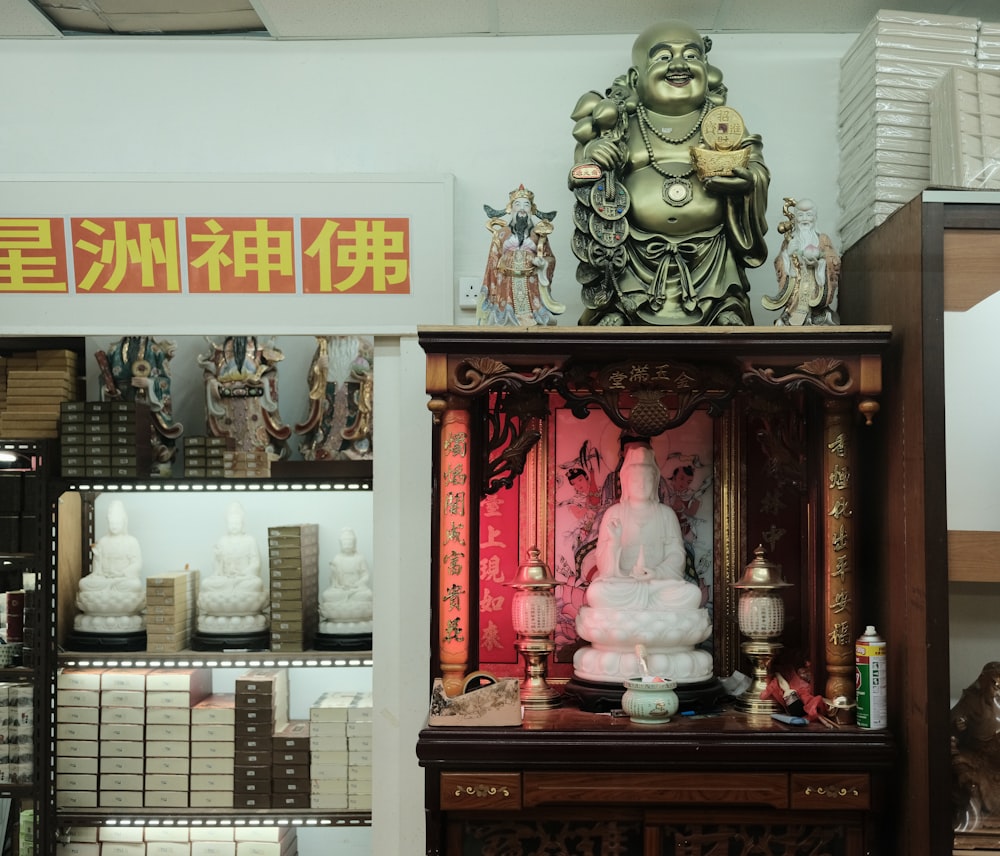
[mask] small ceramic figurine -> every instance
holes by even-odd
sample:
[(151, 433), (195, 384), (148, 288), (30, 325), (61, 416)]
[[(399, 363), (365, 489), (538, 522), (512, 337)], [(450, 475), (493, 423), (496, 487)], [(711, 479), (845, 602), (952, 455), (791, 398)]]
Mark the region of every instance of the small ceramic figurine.
[(955, 828), (958, 832), (975, 830), (988, 815), (995, 821), (1000, 812), (1000, 662), (993, 661), (985, 664), (975, 682), (963, 690), (959, 700), (951, 711), (952, 796), (955, 813)]
[(781, 315), (774, 321), (775, 326), (824, 326), (840, 324), (836, 309), (841, 263), (840, 258), (827, 234), (818, 232), (816, 227), (817, 211), (814, 203), (808, 199), (797, 200), (785, 196), (783, 208), (785, 220), (776, 227), (784, 237), (775, 265), (779, 289), (775, 297), (763, 296), (762, 305), (769, 310), (781, 310)]
[(568, 183), (576, 198), (571, 246), (579, 262), (576, 273), (585, 309), (578, 323), (584, 325), (752, 325), (746, 269), (760, 266), (766, 260), (765, 223), (769, 174), (763, 159), (761, 137), (746, 133), (742, 118), (727, 102), (722, 72), (707, 61), (712, 41), (680, 21), (668, 21), (648, 27), (634, 42), (629, 70), (617, 78), (604, 94), (593, 91), (582, 95), (572, 113), (576, 151)]
[(308, 373), (309, 411), (305, 421), (295, 426), (296, 433), (303, 435), (299, 447), (303, 459), (317, 461), (342, 459), (367, 460), (372, 458), (373, 351), (374, 345), (372, 337), (345, 335), (316, 337), (318, 344)]
[(331, 577), (329, 586), (323, 593), (319, 608), (321, 617), (320, 632), (327, 634), (363, 634), (372, 632), (373, 600), (369, 567), (365, 557), (357, 551), (357, 538), (353, 529), (346, 527), (341, 531), (340, 550), (330, 563)]
[(265, 451), (271, 461), (283, 459), (288, 455), (287, 441), (292, 429), (282, 423), (278, 408), (278, 387), (277, 364), (284, 356), (271, 342), (262, 346), (254, 336), (227, 336), (221, 346), (209, 339), (210, 351), (205, 355), (199, 355), (198, 360), (203, 369), (205, 383), (207, 427), (211, 436), (231, 438), (239, 451)]
[(121, 500), (114, 500), (108, 505), (107, 518), (108, 531), (92, 547), (91, 572), (80, 580), (76, 604), (80, 612), (74, 619), (74, 629), (88, 633), (135, 633), (143, 631), (145, 624), (142, 612), (145, 606), (145, 583), (141, 575), (142, 565), (141, 547), (137, 539), (128, 533), (127, 513)]
[(552, 221), (557, 212), (541, 212), (536, 207), (533, 193), (522, 185), (510, 193), (506, 209), (495, 209), (487, 205), (483, 206), (489, 218), (486, 225), (492, 236), (487, 264), (477, 309), (477, 324), (487, 326), (543, 326), (556, 324), (554, 316), (565, 312), (565, 306), (553, 300), (550, 292), (555, 260), (548, 237), (553, 231)]
[(596, 553), (597, 572), (586, 590), (585, 604), (577, 614), (578, 635), (591, 643), (574, 653), (574, 675), (585, 681), (618, 684), (640, 674), (640, 664), (634, 651), (640, 642), (645, 646), (649, 673), (689, 684), (713, 679), (713, 655), (696, 647), (713, 632), (708, 612), (704, 606), (702, 588), (685, 578), (686, 554), (683, 535), (676, 513), (659, 499), (658, 488), (661, 474), (649, 446), (634, 445), (627, 449), (620, 473), (621, 499), (605, 511), (598, 530)]
[(253, 634), (265, 631), (268, 625), (266, 616), (263, 612), (268, 600), (268, 595), (261, 573), (261, 560), (256, 539), (245, 531), (245, 514), (241, 503), (233, 501), (228, 507), (226, 517), (227, 532), (214, 544), (213, 573), (201, 582), (197, 602), (197, 629), (199, 633), (237, 635)]
[(183, 434), (183, 425), (173, 420), (172, 408), (170, 362), (176, 351), (176, 343), (166, 340), (158, 340), (149, 336), (127, 336), (111, 344), (107, 351), (96, 351), (95, 356), (101, 372), (101, 401), (140, 402), (149, 406), (153, 420), (151, 440), (153, 454), (152, 475), (170, 476), (177, 451), (177, 439)]

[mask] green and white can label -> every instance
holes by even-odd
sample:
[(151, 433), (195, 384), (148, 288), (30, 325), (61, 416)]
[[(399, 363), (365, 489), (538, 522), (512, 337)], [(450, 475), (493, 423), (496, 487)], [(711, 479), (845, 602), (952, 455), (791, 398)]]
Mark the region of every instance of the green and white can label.
[(867, 632), (856, 641), (856, 668), (857, 724), (860, 728), (883, 729), (887, 727), (886, 645), (884, 640), (876, 634)]

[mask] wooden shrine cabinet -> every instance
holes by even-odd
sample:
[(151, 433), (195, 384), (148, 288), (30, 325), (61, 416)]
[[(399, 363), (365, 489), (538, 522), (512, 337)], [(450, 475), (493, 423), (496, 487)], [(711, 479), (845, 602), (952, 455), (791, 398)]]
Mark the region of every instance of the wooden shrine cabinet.
[[(896, 747), (890, 731), (860, 729), (848, 721), (854, 700), (854, 640), (877, 615), (879, 573), (865, 553), (880, 534), (870, 528), (863, 495), (880, 474), (870, 455), (881, 426), (882, 361), (893, 335), (891, 328), (421, 328), (434, 435), (431, 673), (451, 697), (489, 678), (526, 677), (515, 647), (510, 584), (533, 546), (555, 575), (558, 619), (553, 648), (544, 665), (548, 684), (561, 692), (560, 707), (526, 707), (520, 726), (425, 726), (416, 749), (424, 770), (428, 856), (589, 852), (595, 856), (822, 852), (842, 856), (894, 853)], [(581, 704), (573, 692), (574, 617), (593, 569), (594, 519), (604, 484), (614, 474), (623, 436), (648, 438), (665, 480), (683, 468), (689, 477), (684, 531), (692, 543), (689, 569), (706, 591), (714, 625), (710, 642), (716, 677), (750, 673), (736, 623), (737, 581), (759, 544), (787, 579), (782, 655), (813, 673), (814, 687), (843, 706), (845, 724), (793, 726), (739, 712), (723, 701), (656, 726), (634, 724), (616, 711)]]

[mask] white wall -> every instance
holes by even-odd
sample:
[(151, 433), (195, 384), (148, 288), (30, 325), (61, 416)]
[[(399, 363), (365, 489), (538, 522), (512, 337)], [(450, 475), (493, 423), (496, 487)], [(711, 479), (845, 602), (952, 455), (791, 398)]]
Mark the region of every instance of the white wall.
[[(35, 174), (374, 172), (452, 173), (456, 176), (455, 243), (440, 250), (454, 255), (455, 275), (482, 275), (488, 247), (483, 203), (502, 208), (508, 192), (522, 182), (534, 190), (539, 207), (559, 212), (552, 241), (558, 260), (553, 292), (569, 307), (561, 323), (574, 324), (581, 310), (570, 243), (572, 197), (565, 183), (573, 152), (569, 114), (582, 92), (603, 89), (629, 65), (631, 36), (476, 38), (341, 42), (278, 42), (251, 40), (135, 39), (46, 42), (5, 40), (0, 55), (0, 79), (19, 83), (4, 87), (4, 120), (0, 125), (0, 174), (21, 178)], [(855, 38), (851, 35), (717, 35), (711, 57), (726, 75), (732, 105), (742, 112), (751, 131), (763, 135), (765, 157), (772, 172), (769, 244), (774, 258), (782, 196), (810, 196), (819, 206), (821, 227), (833, 235), (838, 221), (836, 116), (839, 59)], [(769, 324), (773, 318), (760, 307), (760, 295), (776, 291), (770, 260), (752, 276), (756, 323)], [(473, 313), (456, 311), (456, 322), (469, 323)]]
[[(559, 211), (553, 242), (558, 262), (553, 291), (569, 308), (561, 323), (574, 325), (581, 309), (569, 245), (572, 198), (565, 183), (573, 151), (569, 114), (582, 92), (604, 88), (629, 65), (630, 36), (280, 43), (254, 40), (94, 39), (52, 42), (5, 40), (0, 55), (0, 80), (5, 81), (0, 129), (0, 173), (11, 180), (51, 174), (206, 173), (452, 173), (456, 179), (454, 244), (439, 249), (453, 256), (455, 276), (482, 274), (488, 247), (483, 203), (499, 208), (519, 182), (533, 189), (540, 208)], [(427, 689), (430, 420), (424, 409), (422, 354), (412, 339), (377, 339), (375, 525), (376, 600), (379, 629), (375, 636), (376, 772), (380, 784), (374, 814), (373, 853), (412, 856), (423, 853), (422, 777), (413, 752)], [(731, 104), (742, 112), (751, 131), (763, 135), (765, 156), (772, 173), (769, 243), (774, 256), (782, 196), (810, 196), (819, 205), (821, 229), (833, 234), (838, 221), (836, 113), (839, 58), (853, 42), (853, 35), (715, 35), (712, 61), (726, 73)], [(771, 261), (752, 275), (752, 303), (758, 324), (771, 324), (759, 297), (776, 289)], [(109, 318), (108, 332), (128, 333), (132, 318)], [(473, 315), (456, 310), (456, 323), (470, 323)], [(301, 332), (320, 333), (306, 317)]]

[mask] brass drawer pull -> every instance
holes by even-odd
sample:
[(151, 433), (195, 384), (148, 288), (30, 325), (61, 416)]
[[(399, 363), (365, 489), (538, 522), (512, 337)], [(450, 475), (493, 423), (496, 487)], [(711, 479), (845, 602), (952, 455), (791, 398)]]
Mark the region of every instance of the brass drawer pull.
[(480, 784), (478, 785), (471, 785), (464, 788), (460, 786), (456, 788), (454, 796), (459, 797), (464, 795), (482, 798), (486, 798), (500, 796), (506, 798), (511, 796), (509, 788), (505, 786), (497, 787)]
[(808, 785), (803, 792), (807, 795), (815, 794), (821, 796), (827, 796), (833, 798), (849, 796), (858, 797), (860, 793), (857, 788), (853, 788), (849, 789), (844, 787), (836, 788), (828, 788), (821, 786), (814, 788)]

